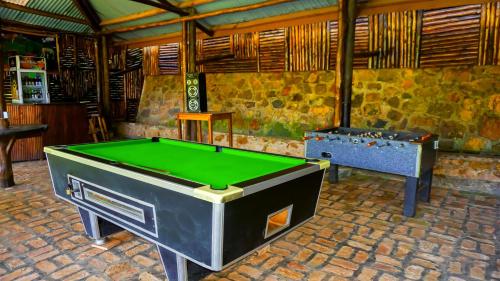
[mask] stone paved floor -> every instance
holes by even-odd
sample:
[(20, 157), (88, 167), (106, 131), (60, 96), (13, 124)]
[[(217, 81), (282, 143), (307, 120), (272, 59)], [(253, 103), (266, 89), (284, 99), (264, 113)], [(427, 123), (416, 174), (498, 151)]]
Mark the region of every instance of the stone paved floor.
[[(314, 219), (275, 242), (269, 247), (249, 257), (222, 272), (208, 276), (208, 280), (453, 280), (500, 280), (500, 198), (459, 193), (447, 189), (433, 188), (431, 204), (420, 204), (416, 218), (401, 217), (402, 185), (400, 181), (356, 174), (337, 185), (324, 185), (318, 214)], [(15, 178), (19, 186), (0, 191), (0, 280), (164, 280), (162, 268), (154, 245), (125, 232), (115, 234), (105, 245), (109, 250), (94, 247), (89, 239), (84, 236), (82, 226), (74, 207), (59, 200), (53, 196), (45, 161), (14, 164)]]

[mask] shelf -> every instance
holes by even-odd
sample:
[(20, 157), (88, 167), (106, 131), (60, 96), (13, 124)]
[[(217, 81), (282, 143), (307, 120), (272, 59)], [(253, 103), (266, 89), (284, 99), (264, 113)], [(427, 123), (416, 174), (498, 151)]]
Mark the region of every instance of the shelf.
[(19, 72), (25, 73), (30, 72), (39, 73), (43, 73), (47, 72), (45, 70), (29, 69), (18, 69)]

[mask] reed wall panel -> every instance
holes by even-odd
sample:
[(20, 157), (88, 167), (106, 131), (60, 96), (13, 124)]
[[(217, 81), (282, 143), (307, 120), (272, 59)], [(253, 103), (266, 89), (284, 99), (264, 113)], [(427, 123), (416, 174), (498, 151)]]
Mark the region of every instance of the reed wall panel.
[(287, 63), (288, 67), (286, 69), (289, 71), (308, 71), (327, 70), (328, 66), (330, 51), (330, 36), (328, 30), (329, 22), (323, 22), (321, 23), (302, 25), (290, 27), (286, 29), (287, 39)]
[(500, 2), (493, 2), (482, 5), (481, 10), (480, 34), (479, 55), (478, 61), (479, 65), (500, 65)]
[(354, 51), (353, 68), (368, 68), (369, 52), (369, 21), (368, 17), (360, 17), (356, 19), (355, 34), (355, 42)]
[[(127, 121), (134, 122), (137, 111), (137, 104), (139, 99), (141, 95), (144, 76), (142, 67), (144, 55), (143, 54), (143, 49), (139, 48), (135, 48), (133, 49), (128, 49), (125, 55), (125, 69), (134, 69), (131, 71), (126, 72), (123, 76), (124, 82), (123, 86), (124, 90), (124, 101), (125, 102), (121, 103), (124, 108), (117, 109), (115, 108), (114, 112), (122, 117), (123, 112), (127, 112), (125, 114)], [(120, 103), (113, 105), (116, 107), (120, 106)]]
[(58, 47), (60, 62), (60, 68), (57, 74), (52, 74), (58, 79), (52, 79), (59, 84), (51, 86), (58, 90), (50, 92), (51, 102), (67, 102), (82, 101), (97, 102), (97, 83), (96, 56), (97, 52), (96, 48), (97, 44), (94, 38), (69, 34), (61, 34), (58, 38)]
[(180, 73), (180, 43), (172, 43), (159, 46), (159, 68), (160, 74), (171, 74), (175, 75)]
[(422, 13), (418, 11), (406, 11), (383, 14), (373, 15), (369, 17), (369, 52), (373, 54), (368, 60), (368, 64), (370, 68), (413, 68), (418, 67), (418, 46), (420, 46), (420, 33), (422, 18)]
[[(222, 72), (257, 72), (257, 55), (249, 56), (251, 55), (245, 56), (245, 51), (249, 54), (255, 52), (250, 50), (255, 50), (259, 47), (254, 46), (250, 47), (245, 45), (250, 44), (255, 44), (259, 40), (255, 40), (252, 34), (251, 35), (244, 37), (237, 35), (226, 36), (217, 38), (210, 38), (202, 40), (198, 48), (198, 60), (209, 60), (208, 62), (198, 65), (198, 71), (215, 73)], [(234, 56), (211, 61), (210, 59), (215, 57), (226, 56), (225, 55)]]
[(285, 28), (260, 32), (259, 35), (259, 47), (258, 51), (259, 55), (259, 71), (264, 72), (281, 72), (285, 70), (285, 52), (286, 48), (285, 35)]
[(480, 35), (479, 37), (481, 14), (481, 5), (468, 5), (443, 9), (424, 11), (422, 21), (422, 40), (420, 52), (420, 67), (432, 67), (462, 65), (477, 65), (478, 61)]
[(328, 29), (329, 29), (330, 38), (329, 43), (330, 41), (329, 67), (330, 70), (335, 70), (336, 60), (337, 51), (338, 47), (338, 21), (331, 21), (330, 20)]
[[(354, 68), (409, 68), (480, 64), (498, 64), (500, 55), (500, 1), (490, 3), (429, 10), (413, 10), (378, 14), (357, 18), (355, 30), (355, 47)], [(259, 32), (241, 34), (197, 40), (197, 60), (203, 60), (203, 64), (198, 65), (198, 71), (209, 72), (253, 72), (335, 70), (338, 34), (338, 21), (329, 21), (312, 24), (301, 25)], [(160, 46), (159, 70), (165, 74), (178, 74), (180, 70), (180, 52), (178, 43)]]
[(143, 48), (143, 60), (142, 66), (144, 75), (159, 75), (160, 73), (159, 62), (159, 46), (152, 46), (148, 47)]

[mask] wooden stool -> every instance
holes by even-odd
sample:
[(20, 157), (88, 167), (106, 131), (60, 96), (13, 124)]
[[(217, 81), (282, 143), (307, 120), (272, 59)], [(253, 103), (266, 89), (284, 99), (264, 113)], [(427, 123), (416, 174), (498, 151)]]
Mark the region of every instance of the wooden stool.
[(107, 141), (109, 140), (109, 136), (106, 123), (103, 117), (99, 115), (93, 114), (92, 114), (89, 119), (89, 134), (91, 134), (95, 143), (99, 142), (98, 134), (100, 134), (103, 141)]
[(208, 121), (208, 143), (213, 145), (213, 121), (228, 119), (228, 136), (229, 146), (232, 147), (233, 145), (232, 120), (232, 112), (202, 112), (198, 113), (194, 112), (182, 112), (177, 114), (178, 138), (182, 140), (183, 139), (182, 128), (182, 121), (187, 121), (189, 120), (196, 121), (197, 141), (201, 143), (202, 141), (202, 130), (201, 121)]

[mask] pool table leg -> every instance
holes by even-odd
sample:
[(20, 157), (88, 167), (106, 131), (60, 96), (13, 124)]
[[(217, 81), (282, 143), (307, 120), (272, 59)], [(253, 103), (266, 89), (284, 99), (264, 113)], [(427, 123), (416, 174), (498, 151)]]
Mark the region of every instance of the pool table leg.
[(169, 281), (178, 281), (199, 280), (212, 273), (212, 271), (194, 263), (181, 256), (162, 247), (158, 245), (157, 246), (160, 258)]
[(90, 237), (95, 240), (95, 245), (101, 245), (105, 243), (105, 237), (109, 235), (123, 230), (122, 228), (111, 223), (99, 217), (95, 214), (82, 208), (78, 208), (78, 209), (86, 234)]

